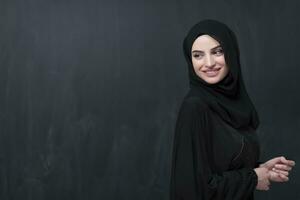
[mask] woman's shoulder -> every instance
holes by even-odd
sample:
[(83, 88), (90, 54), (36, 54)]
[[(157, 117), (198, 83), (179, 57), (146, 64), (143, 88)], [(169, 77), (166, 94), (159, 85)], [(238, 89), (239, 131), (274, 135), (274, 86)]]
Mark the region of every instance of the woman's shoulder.
[(181, 110), (189, 110), (191, 112), (205, 112), (209, 111), (209, 107), (208, 105), (201, 97), (195, 96), (186, 95), (181, 105)]

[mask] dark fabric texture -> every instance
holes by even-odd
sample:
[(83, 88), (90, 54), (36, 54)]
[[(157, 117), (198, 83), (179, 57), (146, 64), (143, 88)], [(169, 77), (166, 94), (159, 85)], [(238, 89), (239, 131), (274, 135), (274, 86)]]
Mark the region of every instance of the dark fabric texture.
[[(219, 22), (211, 20), (204, 20), (192, 27), (184, 41), (184, 54), (188, 63), (190, 83), (190, 89), (188, 93), (185, 97), (179, 111), (175, 131), (171, 175), (170, 200), (252, 200), (254, 191), (257, 183), (257, 176), (253, 168), (257, 165), (259, 157), (259, 142), (255, 131), (259, 125), (259, 121), (257, 113), (245, 89), (241, 73), (238, 47), (236, 38), (231, 30), (225, 25)], [(193, 68), (191, 60), (191, 47), (196, 38), (204, 34), (209, 35), (216, 39), (221, 45), (223, 49), (226, 63), (229, 67), (230, 71), (226, 77), (221, 81), (215, 84), (208, 84), (196, 75)]]
[[(199, 96), (203, 97), (212, 109), (222, 117), (224, 121), (228, 122), (232, 126), (236, 128), (241, 128), (251, 126), (256, 129), (259, 125), (259, 121), (257, 113), (246, 91), (243, 81), (240, 64), (238, 43), (235, 35), (225, 24), (212, 20), (204, 20), (193, 26), (184, 40), (183, 48), (185, 57), (188, 64), (190, 84), (191, 89), (197, 91)], [(204, 34), (209, 35), (218, 41), (223, 49), (226, 63), (229, 67), (230, 71), (224, 79), (218, 83), (214, 84), (209, 84), (198, 77), (193, 68), (191, 57), (191, 48), (196, 38)]]

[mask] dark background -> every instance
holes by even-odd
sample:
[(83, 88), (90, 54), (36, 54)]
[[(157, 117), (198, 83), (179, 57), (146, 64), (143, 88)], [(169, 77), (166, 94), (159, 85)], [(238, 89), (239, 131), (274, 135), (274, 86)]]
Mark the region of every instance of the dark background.
[[(241, 60), (245, 83), (260, 115), (261, 125), (258, 131), (262, 148), (261, 159), (265, 160), (277, 156), (284, 155), (297, 161), (299, 160), (300, 119), (299, 68), (300, 24), (299, 15), (300, 1), (296, 0), (285, 1), (183, 0), (148, 1), (134, 0), (127, 1), (115, 0), (0, 0), (0, 200), (95, 200), (166, 200), (168, 196), (171, 151), (174, 126), (179, 105), (188, 88), (187, 68), (182, 52), (182, 41), (189, 28), (200, 20), (208, 18), (220, 20), (228, 24), (237, 34), (241, 51)], [(299, 182), (300, 175), (297, 165), (290, 175), (290, 182), (282, 184), (273, 184), (269, 192), (255, 192), (258, 200), (300, 199)]]

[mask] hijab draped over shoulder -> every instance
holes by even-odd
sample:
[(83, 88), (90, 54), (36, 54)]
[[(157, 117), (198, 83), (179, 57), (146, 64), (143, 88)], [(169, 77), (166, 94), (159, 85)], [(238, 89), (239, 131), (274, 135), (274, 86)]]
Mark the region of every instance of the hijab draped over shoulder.
[[(209, 108), (218, 114), (223, 120), (236, 129), (246, 129), (251, 128), (256, 129), (259, 124), (259, 118), (254, 106), (249, 97), (245, 88), (242, 76), (240, 63), (238, 43), (235, 34), (223, 23), (213, 20), (203, 20), (192, 27), (184, 39), (183, 48), (185, 58), (188, 64), (188, 68), (190, 85), (190, 94), (200, 97), (208, 104)], [(207, 83), (199, 77), (197, 75), (194, 70), (191, 58), (191, 50), (194, 42), (200, 35), (209, 35), (220, 43), (224, 53), (226, 63), (229, 68), (229, 72), (223, 80), (215, 84), (211, 84)]]

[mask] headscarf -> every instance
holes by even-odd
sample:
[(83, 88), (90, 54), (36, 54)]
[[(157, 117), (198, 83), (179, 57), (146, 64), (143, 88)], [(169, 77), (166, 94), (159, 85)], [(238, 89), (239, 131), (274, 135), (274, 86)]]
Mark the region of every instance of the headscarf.
[[(247, 93), (243, 80), (241, 70), (238, 43), (235, 34), (229, 29), (227, 25), (217, 21), (208, 19), (199, 22), (191, 28), (184, 40), (183, 47), (184, 54), (188, 65), (189, 76), (191, 93), (195, 95), (200, 96), (205, 100), (211, 109), (219, 115), (222, 119), (233, 127), (238, 129), (251, 128), (256, 129), (259, 124), (259, 120), (258, 115), (252, 102)], [(229, 68), (229, 72), (223, 80), (215, 84), (210, 84), (206, 82), (197, 75), (194, 69), (191, 58), (192, 54), (191, 53), (192, 46), (195, 40), (202, 35), (208, 35), (210, 36), (219, 42), (223, 50), (226, 63)]]

